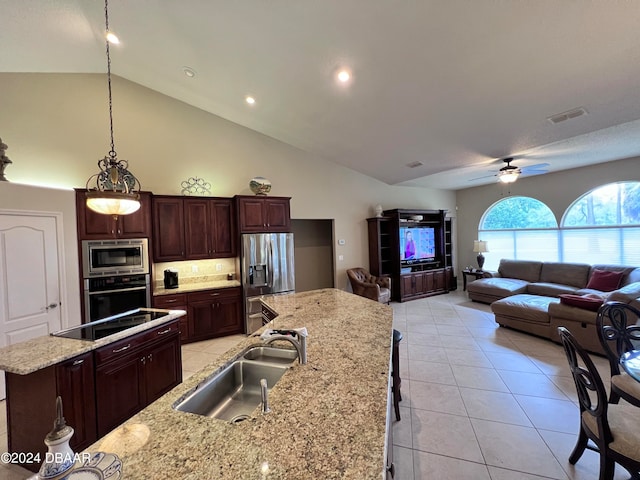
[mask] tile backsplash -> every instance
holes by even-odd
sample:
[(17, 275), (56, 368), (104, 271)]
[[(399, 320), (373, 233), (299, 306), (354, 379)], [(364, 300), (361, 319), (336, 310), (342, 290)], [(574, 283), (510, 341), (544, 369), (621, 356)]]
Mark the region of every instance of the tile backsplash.
[(155, 263), (153, 266), (153, 279), (156, 283), (164, 281), (164, 270), (167, 269), (177, 270), (180, 282), (187, 283), (203, 281), (207, 279), (216, 280), (226, 279), (228, 273), (233, 273), (237, 280), (239, 272), (237, 270), (238, 258), (220, 258), (222, 259), (199, 260), (175, 262), (167, 262)]

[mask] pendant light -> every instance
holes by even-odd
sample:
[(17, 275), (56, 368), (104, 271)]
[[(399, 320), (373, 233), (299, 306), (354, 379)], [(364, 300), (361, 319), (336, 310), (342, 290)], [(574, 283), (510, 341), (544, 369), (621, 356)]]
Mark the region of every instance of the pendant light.
[[(107, 156), (98, 161), (99, 172), (89, 178), (87, 182), (86, 204), (88, 208), (98, 213), (115, 216), (132, 214), (140, 208), (140, 194), (136, 193), (140, 190), (140, 182), (128, 169), (128, 162), (124, 160), (118, 160), (114, 144), (112, 102), (111, 71), (111, 64), (109, 42), (107, 37), (106, 43), (108, 93), (109, 104), (110, 150)], [(108, 0), (105, 0), (105, 36), (109, 36)]]

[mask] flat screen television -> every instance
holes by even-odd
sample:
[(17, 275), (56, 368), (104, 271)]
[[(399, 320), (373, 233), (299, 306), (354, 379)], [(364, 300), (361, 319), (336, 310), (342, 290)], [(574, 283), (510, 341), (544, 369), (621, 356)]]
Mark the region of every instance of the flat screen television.
[(400, 255), (401, 263), (405, 264), (422, 263), (434, 261), (436, 256), (435, 229), (432, 227), (413, 226), (415, 227), (400, 227), (399, 231), (400, 239), (399, 245), (400, 247)]

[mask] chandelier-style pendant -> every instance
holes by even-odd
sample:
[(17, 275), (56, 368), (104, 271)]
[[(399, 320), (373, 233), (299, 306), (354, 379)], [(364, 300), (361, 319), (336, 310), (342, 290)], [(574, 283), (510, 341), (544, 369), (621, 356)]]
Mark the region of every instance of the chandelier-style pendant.
[(109, 107), (110, 144), (111, 148), (107, 156), (98, 161), (99, 172), (88, 179), (87, 183), (86, 204), (88, 208), (98, 213), (115, 216), (132, 214), (140, 208), (139, 198), (140, 182), (128, 169), (128, 162), (124, 160), (118, 160), (114, 145), (111, 78), (111, 64), (109, 44), (108, 0), (105, 0), (105, 21), (108, 91)]
[(131, 214), (140, 208), (139, 196), (140, 184), (138, 180), (128, 169), (128, 162), (124, 160), (118, 160), (114, 151), (110, 151), (109, 155), (98, 161), (99, 172), (88, 179), (86, 187), (87, 207), (98, 213), (116, 216)]

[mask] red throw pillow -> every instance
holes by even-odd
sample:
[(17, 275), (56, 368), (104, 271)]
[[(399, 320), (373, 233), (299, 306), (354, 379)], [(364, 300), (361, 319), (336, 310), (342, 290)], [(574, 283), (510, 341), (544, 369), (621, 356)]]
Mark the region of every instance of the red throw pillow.
[(605, 292), (609, 292), (617, 289), (619, 286), (623, 276), (624, 272), (615, 272), (595, 269), (592, 273), (586, 288), (589, 289), (599, 290)]
[(569, 294), (560, 294), (560, 303), (563, 304), (572, 306), (593, 311), (597, 311), (604, 302), (603, 298), (595, 298), (577, 295)]

